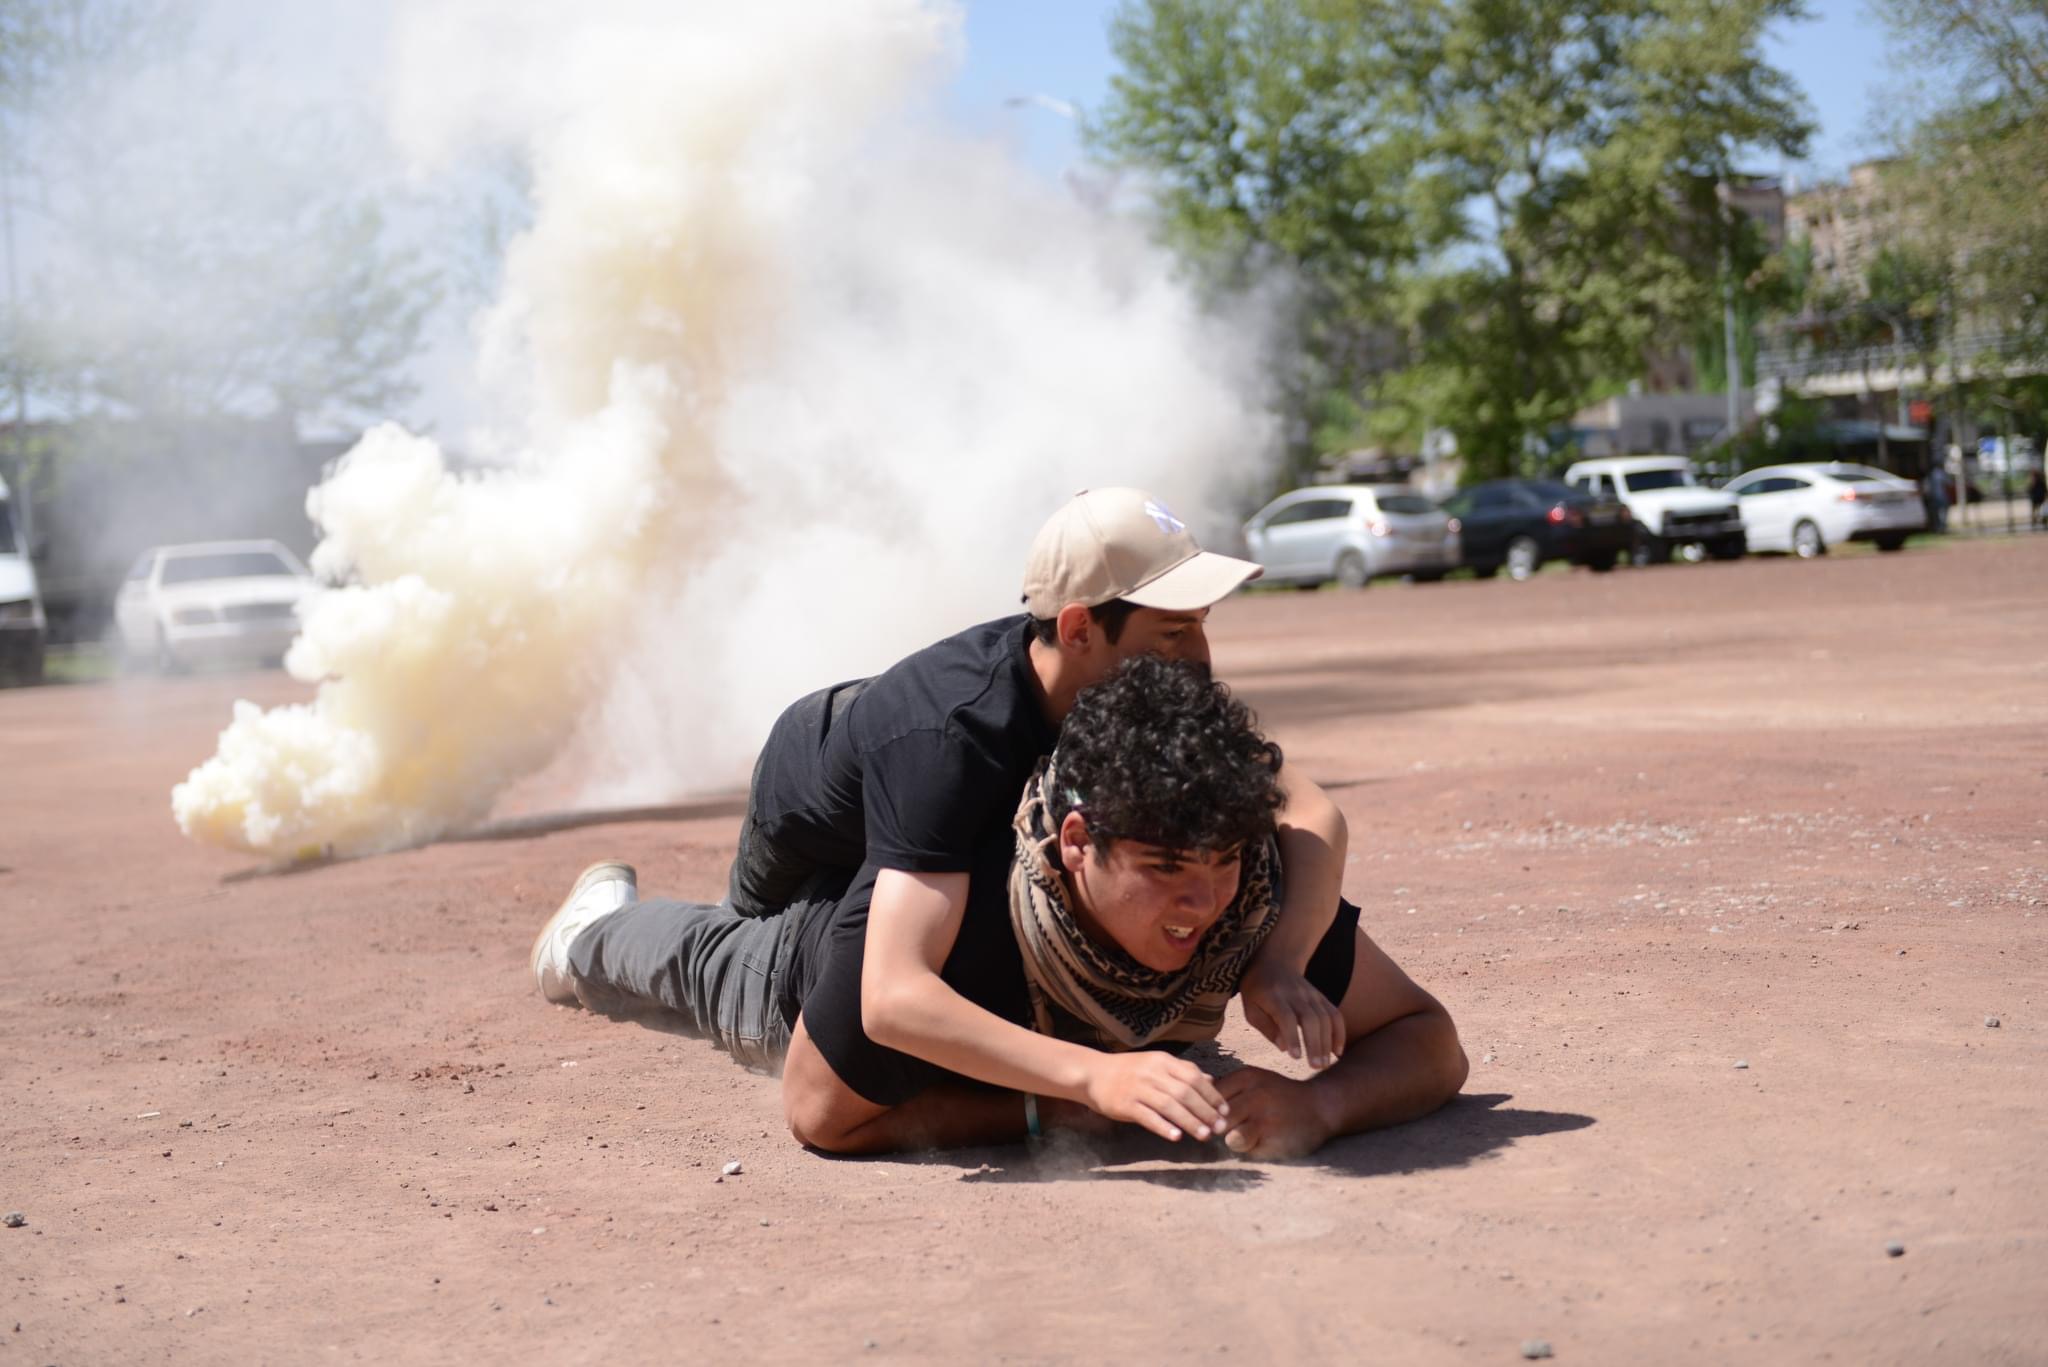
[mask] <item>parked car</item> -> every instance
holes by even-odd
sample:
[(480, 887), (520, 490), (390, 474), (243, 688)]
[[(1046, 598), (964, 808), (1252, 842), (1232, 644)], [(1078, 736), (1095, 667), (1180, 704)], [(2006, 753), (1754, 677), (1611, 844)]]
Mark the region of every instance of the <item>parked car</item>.
[(1417, 580), (1438, 580), (1460, 563), (1458, 527), (1434, 502), (1405, 486), (1332, 485), (1299, 489), (1277, 497), (1243, 526), (1249, 556), (1265, 568), (1265, 581), (1311, 586), (1333, 579), (1346, 586), (1361, 587), (1374, 577), (1405, 574)]
[(1737, 501), (1726, 492), (1703, 487), (1686, 458), (1673, 456), (1632, 456), (1594, 459), (1574, 463), (1566, 470), (1565, 482), (1597, 497), (1616, 497), (1630, 512), (1634, 523), (1631, 555), (1637, 565), (1669, 561), (1677, 548), (1697, 544), (1716, 559), (1738, 559), (1746, 550), (1746, 538)]
[(1759, 468), (1740, 475), (1724, 489), (1737, 497), (1750, 548), (1813, 558), (1846, 541), (1871, 540), (1882, 551), (1899, 551), (1910, 534), (1926, 527), (1926, 511), (1915, 483), (1870, 467), (1844, 463), (1799, 463)]
[(35, 683), (42, 681), (45, 665), (46, 617), (28, 544), (14, 518), (7, 484), (0, 479), (0, 676)]
[(300, 559), (275, 540), (247, 540), (163, 546), (145, 551), (133, 564), (115, 599), (115, 623), (123, 656), (130, 662), (151, 664), (163, 671), (175, 670), (203, 659), (274, 660), (281, 657), (298, 630), (297, 606), (319, 587)]
[(1632, 533), (1631, 516), (1625, 505), (1613, 498), (1598, 498), (1554, 480), (1510, 478), (1484, 482), (1459, 491), (1444, 506), (1460, 523), (1464, 562), (1481, 577), (1490, 577), (1504, 568), (1517, 581), (1529, 579), (1546, 561), (1563, 560), (1604, 573), (1629, 549)]

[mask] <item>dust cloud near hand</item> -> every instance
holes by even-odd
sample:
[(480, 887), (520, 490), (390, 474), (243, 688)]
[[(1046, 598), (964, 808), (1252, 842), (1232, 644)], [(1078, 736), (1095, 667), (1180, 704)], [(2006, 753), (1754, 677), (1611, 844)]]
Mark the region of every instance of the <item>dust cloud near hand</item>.
[(1023, 552), (1040, 520), (1078, 487), (1118, 483), (1155, 489), (1201, 529), (1231, 481), (1245, 481), (1274, 438), (1253, 382), (1256, 328), (1206, 312), (1139, 226), (1021, 169), (1001, 145), (941, 128), (933, 109), (961, 43), (957, 7), (906, 0), (560, 4), (454, 1), (402, 8), (390, 75), (393, 135), (423, 178), (483, 156), (518, 155), (530, 175), (531, 224), (506, 247), (498, 296), (474, 325), (479, 383), (495, 404), (490, 439), (455, 463), (433, 442), (388, 424), (368, 433), (308, 501), (323, 536), (315, 567), (337, 584), (311, 606), (286, 667), (319, 688), (311, 702), (265, 710), (241, 702), (217, 749), (171, 796), (178, 824), (192, 838), (277, 859), (398, 849), (484, 819), (509, 785), (549, 765), (574, 762), (584, 801), (650, 800), (737, 784), (775, 713), (801, 691), (869, 672), (953, 629), (1016, 610)]

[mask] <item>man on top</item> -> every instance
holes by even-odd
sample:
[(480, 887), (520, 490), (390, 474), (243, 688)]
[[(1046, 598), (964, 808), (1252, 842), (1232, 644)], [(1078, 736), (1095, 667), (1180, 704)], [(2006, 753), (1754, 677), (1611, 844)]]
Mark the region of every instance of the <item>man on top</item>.
[[(965, 911), (976, 850), (988, 836), (1006, 831), (1021, 786), (1052, 745), (1077, 693), (1132, 655), (1158, 654), (1208, 665), (1204, 623), (1211, 604), (1260, 572), (1254, 564), (1203, 552), (1166, 505), (1137, 489), (1102, 489), (1079, 494), (1049, 520), (1033, 542), (1024, 580), (1025, 615), (984, 624), (917, 652), (877, 678), (822, 691), (794, 704), (776, 724), (757, 764), (728, 899), (740, 915), (775, 916), (796, 901), (840, 897), (864, 867), (875, 867), (866, 980), (881, 1033), (924, 1057), (980, 1047), (975, 1015), (944, 982), (930, 947)], [(1248, 1018), (1292, 1055), (1326, 1067), (1344, 1047), (1343, 1016), (1301, 976), (1336, 907), (1347, 837), (1341, 814), (1313, 782), (1285, 773), (1277, 839), (1286, 876), (1279, 920), (1242, 984)], [(730, 930), (680, 932), (663, 911), (612, 919), (606, 963), (643, 988), (660, 981), (664, 965), (693, 957), (707, 973), (724, 972)]]
[[(1214, 1080), (1170, 1050), (1217, 1035), (1226, 1005), (1277, 928), (1279, 753), (1225, 688), (1190, 663), (1138, 656), (1077, 697), (1054, 753), (1027, 782), (1010, 833), (985, 840), (974, 858), (965, 912), (927, 945), (949, 990), (963, 1003), (964, 1034), (943, 1051), (893, 1033), (871, 998), (879, 872), (870, 866), (842, 897), (800, 900), (775, 918), (744, 918), (729, 906), (641, 902), (619, 911), (632, 877), (620, 864), (594, 865), (542, 937), (542, 990), (603, 1009), (632, 1010), (659, 996), (744, 1061), (767, 1064), (786, 1051), (782, 1093), (792, 1134), (817, 1149), (850, 1153), (1009, 1140), (1051, 1124), (1090, 1127), (1092, 1115), (1134, 1122), (1169, 1140), (1218, 1138), (1247, 1157), (1295, 1157), (1337, 1135), (1425, 1115), (1458, 1091), (1468, 1067), (1449, 1016), (1358, 929), (1358, 908), (1342, 903), (1305, 964), (1305, 980), (1341, 1014), (1349, 1044), (1336, 1064), (1304, 1082), (1251, 1066)], [(723, 944), (714, 964), (687, 952), (663, 970), (664, 983), (607, 959), (607, 927), (622, 917), (653, 915)]]

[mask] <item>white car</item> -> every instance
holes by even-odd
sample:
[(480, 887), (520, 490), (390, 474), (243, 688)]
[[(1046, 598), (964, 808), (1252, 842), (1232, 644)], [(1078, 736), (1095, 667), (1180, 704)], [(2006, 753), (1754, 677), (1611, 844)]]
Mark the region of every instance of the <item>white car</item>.
[(319, 588), (316, 579), (290, 550), (272, 539), (161, 546), (145, 551), (135, 562), (116, 596), (115, 622), (123, 657), (170, 672), (201, 660), (276, 660), (284, 654), (298, 630), (298, 605)]
[(1277, 497), (1243, 526), (1250, 557), (1265, 568), (1264, 580), (1306, 586), (1334, 580), (1348, 587), (1361, 587), (1374, 577), (1405, 574), (1417, 580), (1439, 580), (1460, 564), (1461, 550), (1457, 523), (1436, 504), (1407, 486), (1329, 485), (1299, 489)]
[(1872, 540), (1880, 551), (1899, 551), (1910, 534), (1925, 528), (1925, 510), (1915, 483), (1870, 467), (1844, 463), (1800, 464), (1765, 467), (1743, 473), (1724, 488), (1738, 499), (1749, 546), (1752, 550), (1786, 552), (1807, 559), (1823, 554), (1829, 547), (1853, 540)]

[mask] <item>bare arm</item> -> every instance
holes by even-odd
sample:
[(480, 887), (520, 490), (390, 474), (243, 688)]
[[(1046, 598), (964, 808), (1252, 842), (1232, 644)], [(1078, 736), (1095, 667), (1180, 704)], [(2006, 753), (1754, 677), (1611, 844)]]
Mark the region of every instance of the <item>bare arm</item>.
[(1287, 800), (1278, 817), (1277, 841), (1282, 865), (1282, 901), (1275, 927), (1248, 971), (1241, 988), (1248, 1021), (1279, 1048), (1320, 1068), (1328, 1065), (1344, 1052), (1347, 1035), (1342, 1013), (1302, 977), (1307, 964), (1334, 921), (1348, 846), (1348, 826), (1336, 804), (1308, 776), (1284, 768), (1279, 777)]
[(1461, 1089), (1470, 1069), (1450, 1015), (1436, 999), (1412, 981), (1362, 930), (1357, 932), (1357, 957), (1342, 1008), (1351, 1045), (1332, 1068), (1303, 1082), (1252, 1066), (1219, 1080), (1232, 1109), (1225, 1139), (1231, 1149), (1253, 1157), (1284, 1158), (1308, 1154), (1331, 1138), (1415, 1119), (1438, 1108)]
[(1339, 808), (1313, 780), (1291, 768), (1283, 768), (1279, 778), (1287, 800), (1277, 817), (1277, 841), (1284, 871), (1281, 916), (1260, 954), (1299, 973), (1304, 970), (1316, 947), (1334, 922), (1348, 850), (1348, 823)]
[(939, 976), (958, 935), (967, 900), (968, 875), (881, 871), (870, 907), (863, 963), (862, 1026), (873, 1041), (916, 1056), (955, 1073), (1007, 1088), (1081, 1104), (1114, 1119), (1135, 1122), (1172, 1141), (1187, 1133), (1203, 1138), (1219, 1129), (1226, 1109), (1214, 1083), (1193, 1063), (1154, 1051), (1115, 1055), (1045, 1036), (994, 1015), (959, 994)]

